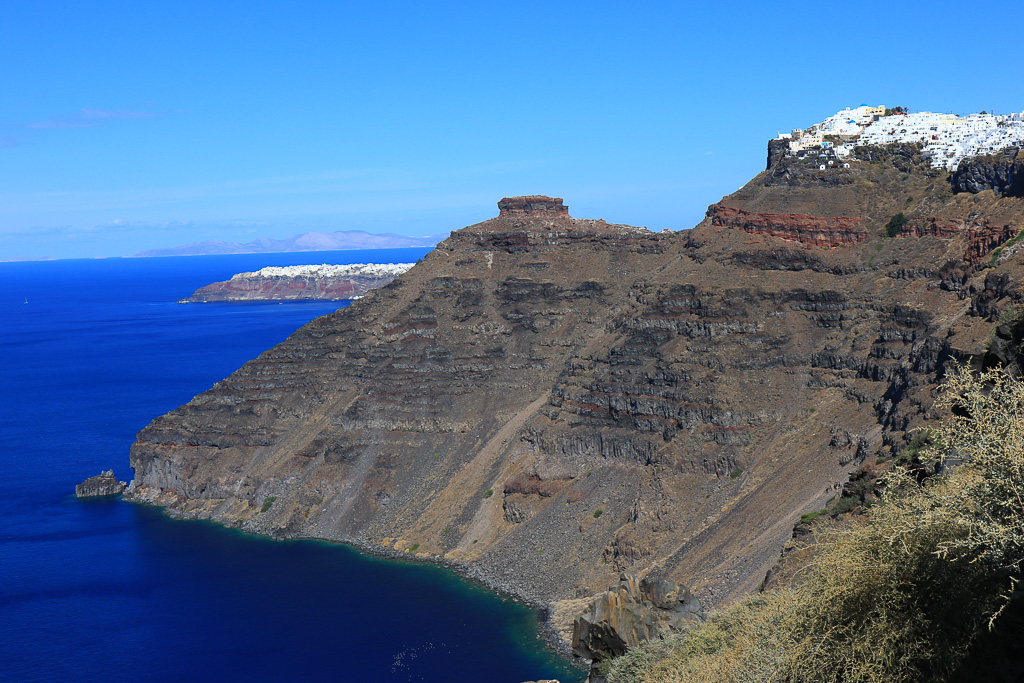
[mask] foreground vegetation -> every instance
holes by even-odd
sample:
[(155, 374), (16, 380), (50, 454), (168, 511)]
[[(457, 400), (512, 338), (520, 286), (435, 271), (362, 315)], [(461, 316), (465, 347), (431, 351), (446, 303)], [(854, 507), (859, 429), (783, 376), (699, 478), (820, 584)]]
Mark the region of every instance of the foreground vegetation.
[(991, 666), (992, 657), (979, 656), (979, 640), (992, 641), (989, 631), (1010, 600), (1024, 557), (1024, 384), (996, 371), (978, 378), (961, 369), (951, 376), (938, 403), (954, 415), (932, 433), (928, 457), (963, 457), (966, 463), (921, 483), (899, 467), (888, 476), (883, 501), (848, 527), (827, 529), (820, 534), (816, 557), (789, 587), (753, 597), (717, 615), (690, 632), (631, 651), (613, 662), (608, 677), (610, 683), (703, 681), (872, 682), (979, 680), (980, 670), (966, 677), (961, 673), (968, 655)]

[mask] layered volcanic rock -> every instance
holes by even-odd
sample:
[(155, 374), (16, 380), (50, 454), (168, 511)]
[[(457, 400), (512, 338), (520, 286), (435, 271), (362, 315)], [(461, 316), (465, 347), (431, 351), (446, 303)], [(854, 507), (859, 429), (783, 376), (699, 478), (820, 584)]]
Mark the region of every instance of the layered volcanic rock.
[[(313, 321), (191, 402), (147, 425), (130, 451), (135, 477), (127, 497), (164, 506), (175, 516), (210, 519), (262, 534), (342, 540), (449, 562), (527, 598), (563, 606), (601, 591), (624, 572), (686, 584), (711, 609), (757, 590), (802, 513), (821, 508), (866, 460), (902, 449), (911, 430), (943, 417), (932, 408), (935, 388), (953, 359), (987, 365), (1000, 314), (1023, 301), (1021, 253), (1006, 249), (991, 270), (962, 259), (970, 243), (965, 231), (884, 239), (884, 223), (898, 211), (961, 223), (980, 219), (1019, 230), (1024, 207), (1016, 198), (942, 196), (945, 179), (900, 171), (883, 160), (842, 187), (813, 186), (793, 192), (762, 174), (716, 206), (696, 229), (672, 233), (568, 217), (561, 200), (537, 197), (503, 200), (500, 216), (455, 232), (410, 271), (343, 309)], [(1014, 344), (1005, 344), (1001, 362), (1015, 362)]]
[(830, 218), (799, 214), (759, 213), (726, 206), (720, 203), (708, 208), (707, 216), (713, 225), (741, 229), (749, 233), (770, 236), (818, 247), (834, 247), (856, 244), (867, 239), (868, 234), (858, 228), (859, 218), (834, 217)]
[(568, 207), (564, 206), (563, 198), (555, 198), (539, 195), (504, 198), (498, 202), (499, 216), (568, 217)]
[(352, 299), (364, 295), (367, 291), (386, 285), (415, 264), (392, 264), (308, 265), (303, 266), (269, 267), (257, 271), (236, 274), (229, 280), (210, 284), (199, 289), (181, 303), (201, 303), (221, 301), (300, 300), (331, 300)]

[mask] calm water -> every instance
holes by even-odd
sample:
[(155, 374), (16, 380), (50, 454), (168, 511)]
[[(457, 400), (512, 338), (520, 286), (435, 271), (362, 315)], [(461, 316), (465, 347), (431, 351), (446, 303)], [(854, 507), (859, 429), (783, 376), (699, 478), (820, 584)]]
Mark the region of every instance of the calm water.
[(170, 680), (509, 681), (549, 678), (578, 682), (584, 677), (542, 646), (536, 614), (436, 567), (369, 558), (344, 547), (311, 541), (277, 542), (202, 523), (169, 520), (156, 510), (111, 499), (76, 501), (73, 484), (112, 466), (120, 479), (129, 479), (128, 450), (135, 433), (152, 418), (183, 403), (310, 320), (339, 308), (340, 303), (178, 305), (173, 302), (207, 283), (268, 265), (415, 261), (426, 248), (348, 252), (95, 260), (0, 264), (0, 645), (0, 680), (107, 680), (125, 677)]

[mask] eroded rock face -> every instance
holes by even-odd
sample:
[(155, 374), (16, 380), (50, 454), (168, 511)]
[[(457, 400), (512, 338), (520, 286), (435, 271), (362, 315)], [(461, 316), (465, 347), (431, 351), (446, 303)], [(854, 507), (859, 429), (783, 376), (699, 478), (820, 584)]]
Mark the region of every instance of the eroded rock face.
[(767, 161), (766, 169), (771, 169), (779, 161), (784, 158), (790, 148), (790, 143), (788, 139), (773, 139), (768, 142)]
[(954, 192), (978, 193), (989, 189), (1000, 195), (1010, 197), (1024, 197), (1024, 156), (1019, 149), (1011, 149), (1002, 154), (966, 158), (960, 162), (956, 171), (951, 175), (950, 180)]
[(499, 216), (538, 217), (544, 216), (553, 217), (569, 217), (568, 207), (564, 206), (562, 198), (555, 198), (539, 195), (504, 198), (498, 202)]
[(901, 229), (899, 237), (920, 237), (928, 235), (947, 239), (961, 234), (967, 238), (967, 245), (962, 258), (969, 263), (979, 263), (996, 249), (1015, 236), (1021, 228), (1009, 224), (995, 225), (985, 221), (965, 222), (931, 217), (910, 222)]
[(639, 579), (634, 575), (623, 572), (618, 583), (610, 586), (608, 591), (597, 595), (586, 612), (578, 617), (574, 623), (572, 646), (574, 654), (597, 662), (624, 654), (627, 650), (649, 640), (684, 631), (702, 621), (700, 601), (692, 595), (687, 588), (667, 579)]
[(116, 479), (112, 470), (105, 470), (99, 475), (88, 478), (75, 487), (75, 493), (77, 498), (95, 497), (120, 494), (125, 490), (127, 484)]
[(720, 203), (709, 207), (707, 214), (713, 225), (740, 229), (749, 233), (775, 237), (815, 247), (836, 247), (856, 244), (868, 238), (868, 233), (858, 228), (859, 218), (825, 217), (797, 214), (759, 213), (730, 207)]
[[(936, 239), (882, 239), (882, 226), (907, 200), (871, 187), (792, 190), (767, 184), (764, 174), (724, 202), (730, 208), (689, 231), (662, 233), (548, 212), (508, 213), (455, 232), (417, 266), (343, 310), (317, 319), (190, 402), (143, 428), (130, 454), (136, 478), (127, 498), (164, 505), (172, 515), (210, 519), (258, 533), (350, 541), (452, 562), (514, 593), (545, 603), (581, 600), (625, 571), (639, 575), (652, 571), (689, 586), (709, 609), (757, 591), (802, 512), (820, 509), (868, 457), (898, 452), (911, 430), (941, 418), (932, 408), (936, 386), (952, 361), (984, 357), (1001, 312), (1024, 301), (1019, 285), (1024, 253), (1001, 258), (991, 271), (962, 258), (970, 240), (964, 230)], [(956, 197), (927, 205), (937, 220), (967, 222), (980, 204), (962, 205)], [(1017, 199), (991, 199), (992, 223), (1018, 225)], [(902, 171), (876, 164), (878, 188), (902, 187)], [(919, 196), (935, 179), (916, 179)]]

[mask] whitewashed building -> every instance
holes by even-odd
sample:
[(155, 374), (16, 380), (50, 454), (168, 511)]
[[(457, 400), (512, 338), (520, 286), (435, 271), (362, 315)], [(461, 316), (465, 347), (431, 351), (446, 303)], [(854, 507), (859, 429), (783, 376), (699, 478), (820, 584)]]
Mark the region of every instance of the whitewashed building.
[[(1024, 112), (1005, 115), (983, 113), (960, 116), (942, 113), (922, 112), (885, 116), (885, 106), (871, 107), (864, 105), (853, 109), (847, 108), (804, 130), (796, 129), (786, 136), (790, 141), (789, 155), (800, 155), (829, 142), (836, 157), (843, 158), (850, 155), (854, 147), (861, 145), (883, 145), (895, 143), (921, 143), (923, 155), (930, 160), (931, 166), (955, 170), (963, 158), (977, 155), (992, 154), (1009, 147), (1024, 146)], [(834, 137), (831, 142), (825, 137)]]

